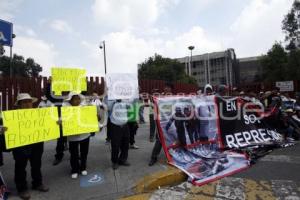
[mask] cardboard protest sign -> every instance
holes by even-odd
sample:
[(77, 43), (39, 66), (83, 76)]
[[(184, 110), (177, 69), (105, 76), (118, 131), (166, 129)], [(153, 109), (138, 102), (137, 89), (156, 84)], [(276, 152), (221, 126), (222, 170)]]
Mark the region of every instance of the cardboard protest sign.
[(48, 107), (50, 108), (27, 109), (12, 110), (3, 112), (3, 125), (9, 129), (5, 133), (5, 140), (7, 149), (23, 146), (35, 143), (42, 142), (59, 138), (60, 135), (59, 130), (59, 125), (57, 124), (58, 118), (58, 111), (56, 107)]
[(55, 95), (61, 95), (63, 91), (71, 91), (79, 93), (87, 90), (86, 74), (86, 70), (82, 69), (62, 68), (53, 68), (51, 69), (52, 79), (51, 86), (53, 91)]
[(63, 132), (64, 137), (65, 136), (77, 135), (86, 133), (97, 132), (99, 131), (99, 127), (97, 115), (97, 110), (96, 106), (68, 106), (66, 107), (62, 107), (61, 110)]
[(139, 98), (139, 95), (137, 74), (123, 73), (125, 74), (107, 74), (106, 76), (106, 80), (108, 91), (108, 100), (125, 99), (134, 99)]

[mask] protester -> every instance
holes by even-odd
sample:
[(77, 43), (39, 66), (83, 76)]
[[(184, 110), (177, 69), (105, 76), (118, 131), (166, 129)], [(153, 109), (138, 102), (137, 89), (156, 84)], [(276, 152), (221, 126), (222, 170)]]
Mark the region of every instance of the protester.
[[(17, 190), (21, 199), (30, 199), (31, 196), (28, 190), (26, 178), (26, 169), (27, 163), (29, 160), (31, 165), (32, 187), (33, 190), (37, 190), (41, 192), (48, 192), (49, 188), (44, 185), (42, 179), (41, 167), (42, 165), (42, 157), (44, 146), (44, 142), (32, 144), (29, 145), (15, 148), (12, 150), (15, 163), (15, 178), (14, 178), (16, 185)], [(37, 99), (32, 97), (27, 93), (19, 93), (15, 105), (20, 109), (28, 109), (33, 108), (33, 103), (37, 101)]]
[(49, 107), (55, 106), (54, 105), (50, 100), (49, 101), (45, 95), (41, 97), (41, 101), (38, 106), (38, 108), (42, 108)]
[(153, 96), (156, 94), (158, 94), (158, 89), (153, 89), (152, 92), (152, 96), (150, 97), (149, 114), (150, 130), (150, 136), (149, 138), (150, 142), (154, 142), (155, 133), (156, 131), (156, 127), (154, 119), (154, 113), (153, 108), (154, 110), (154, 105)]
[(140, 107), (139, 105), (139, 121), (142, 125), (143, 124), (145, 123), (144, 115), (144, 111), (145, 105), (144, 101), (140, 96), (139, 101), (140, 105), (139, 103)]
[[(51, 84), (52, 80), (53, 79), (49, 78), (46, 88), (45, 94), (46, 98), (58, 108), (58, 113), (60, 118), (61, 114), (61, 107), (63, 103), (64, 99), (64, 94), (65, 96), (66, 92), (63, 92), (61, 96), (57, 95), (56, 95), (53, 93)], [(57, 140), (56, 151), (55, 158), (53, 162), (53, 164), (54, 166), (59, 164), (62, 160), (64, 156), (64, 151), (67, 150), (67, 141), (66, 137), (63, 137), (61, 124), (59, 127), (60, 131), (60, 136)]]
[[(100, 98), (96, 92), (95, 91), (92, 95), (92, 99), (90, 100), (89, 105), (93, 105), (96, 106), (97, 110), (97, 116), (100, 121), (100, 127), (101, 129), (105, 126), (107, 125), (107, 109), (105, 105), (104, 106)], [(94, 133), (90, 134), (93, 136), (96, 134)]]
[(228, 90), (226, 85), (221, 84), (221, 85), (218, 86), (218, 89), (216, 95), (221, 96), (222, 97), (227, 96), (227, 92)]
[[(83, 134), (71, 136), (68, 136), (67, 139), (69, 143), (70, 160), (71, 170), (71, 178), (75, 179), (78, 178), (78, 174), (80, 173), (84, 176), (87, 175), (87, 169), (86, 171), (87, 165), (86, 167), (88, 153), (89, 149), (90, 133), (87, 133)], [(70, 92), (69, 96), (64, 103), (63, 106), (81, 106), (85, 105), (84, 102), (84, 97), (80, 94), (74, 92)], [(79, 150), (80, 152), (80, 157), (79, 154)]]
[(118, 169), (119, 165), (127, 166), (131, 166), (130, 165), (127, 160), (128, 159), (129, 139), (129, 130), (127, 122), (128, 122), (128, 118), (127, 114), (128, 104), (124, 102), (120, 99), (117, 99), (112, 105), (109, 109), (111, 113), (110, 115), (111, 129), (111, 155), (112, 167), (114, 170)]
[[(157, 162), (157, 158), (161, 151), (162, 147), (160, 140), (158, 131), (156, 131), (156, 138), (154, 146), (152, 152), (150, 161), (148, 165), (151, 166), (152, 166)], [(165, 96), (172, 95), (173, 85), (169, 84), (167, 84), (164, 89), (164, 92), (161, 94)], [(154, 115), (153, 117), (155, 117)], [(154, 104), (153, 105), (154, 107)]]
[(206, 84), (204, 88), (204, 95), (208, 95), (206, 96), (211, 95), (213, 95), (213, 91), (214, 93), (213, 88), (210, 84)]
[(137, 113), (139, 109), (139, 102), (135, 100), (132, 101), (128, 110), (128, 126), (130, 135), (130, 139), (129, 141), (130, 145), (130, 149), (139, 149), (139, 148), (135, 143), (135, 136), (137, 132), (138, 126), (138, 113)]

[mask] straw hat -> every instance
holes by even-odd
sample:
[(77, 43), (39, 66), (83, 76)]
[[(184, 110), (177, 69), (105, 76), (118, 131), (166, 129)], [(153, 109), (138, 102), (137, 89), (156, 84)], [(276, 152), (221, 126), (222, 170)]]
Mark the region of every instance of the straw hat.
[(33, 103), (37, 102), (37, 98), (29, 96), (31, 95), (27, 93), (19, 93), (17, 97), (17, 99), (15, 103), (15, 106), (17, 106), (19, 102), (19, 101), (24, 100), (30, 100), (28, 99), (32, 100)]

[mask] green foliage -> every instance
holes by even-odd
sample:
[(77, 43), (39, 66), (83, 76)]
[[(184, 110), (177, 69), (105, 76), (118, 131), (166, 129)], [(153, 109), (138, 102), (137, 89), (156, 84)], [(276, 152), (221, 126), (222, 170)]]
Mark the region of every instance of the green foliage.
[[(14, 54), (13, 57), (12, 63), (13, 71), (12, 69), (13, 76), (33, 77), (39, 76), (39, 74), (42, 70), (42, 67), (34, 61), (35, 60), (31, 58), (27, 58), (25, 61), (24, 57), (16, 54)], [(1, 72), (3, 76), (9, 76), (10, 74), (10, 58), (7, 56), (2, 56), (0, 59), (0, 72)]]
[(267, 81), (295, 80), (300, 80), (300, 0), (295, 0), (291, 9), (287, 15), (286, 14), (282, 23), (282, 29), (285, 34), (285, 41), (287, 44), (285, 48), (279, 43), (276, 42), (273, 46), (268, 52), (261, 60), (264, 72), (264, 79)]
[(287, 50), (294, 50), (300, 47), (300, 2), (299, 0), (295, 0), (293, 4), (292, 8), (286, 16), (285, 16), (283, 21), (282, 22), (282, 28), (285, 34), (286, 34), (285, 41), (288, 43), (286, 47)]
[(284, 49), (284, 48), (281, 44), (276, 42), (266, 55), (262, 57), (261, 61), (263, 68), (263, 73), (266, 81), (274, 81), (285, 80), (287, 71), (286, 68), (287, 60), (287, 54)]
[(162, 57), (161, 55), (156, 54), (152, 57), (149, 57), (146, 61), (140, 64), (139, 65), (139, 78), (145, 79), (149, 79), (162, 80), (169, 82), (178, 82), (196, 84), (196, 80), (192, 77), (188, 76), (185, 72), (184, 65), (176, 60)]

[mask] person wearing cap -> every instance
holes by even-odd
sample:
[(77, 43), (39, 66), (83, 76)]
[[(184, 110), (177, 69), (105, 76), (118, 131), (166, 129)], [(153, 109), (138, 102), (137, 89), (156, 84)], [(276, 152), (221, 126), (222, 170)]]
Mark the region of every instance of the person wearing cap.
[(204, 88), (204, 95), (207, 96), (214, 94), (213, 93), (213, 88), (210, 84), (206, 84)]
[(222, 84), (218, 86), (217, 94), (215, 94), (222, 97), (227, 95), (227, 86)]
[(39, 103), (38, 108), (40, 108), (51, 107), (55, 105), (49, 100), (47, 98), (44, 94), (41, 98), (41, 102)]
[(130, 133), (129, 135), (128, 120), (128, 110), (129, 106), (128, 103), (124, 102), (124, 100), (118, 99), (108, 108), (111, 112), (110, 118), (111, 124), (111, 158), (113, 171), (119, 168), (119, 165), (126, 166), (130, 166), (129, 162), (127, 161), (128, 157), (129, 143)]
[[(84, 134), (76, 135), (72, 136), (68, 136), (67, 139), (69, 143), (70, 160), (71, 170), (71, 177), (72, 179), (76, 179), (78, 178), (78, 174), (81, 173), (81, 175), (86, 176), (87, 172), (86, 167), (88, 153), (89, 149), (90, 133), (86, 133)], [(78, 93), (74, 92), (70, 92), (67, 99), (66, 98), (66, 102), (63, 103), (63, 107), (68, 106), (84, 106), (84, 96)], [(80, 154), (79, 156), (79, 152), (80, 150)]]
[[(32, 189), (42, 192), (48, 192), (49, 188), (44, 185), (42, 179), (42, 174), (41, 170), (42, 162), (42, 156), (44, 148), (44, 142), (32, 144), (25, 146), (19, 147), (12, 149), (13, 156), (15, 161), (15, 178), (14, 178), (17, 190), (21, 199), (30, 199), (30, 194), (28, 190), (26, 178), (26, 168), (28, 161), (30, 161), (31, 167), (32, 185)], [(16, 100), (15, 105), (18, 109), (29, 109), (33, 108), (33, 104), (38, 100), (36, 98), (32, 97), (27, 93), (19, 93)]]

